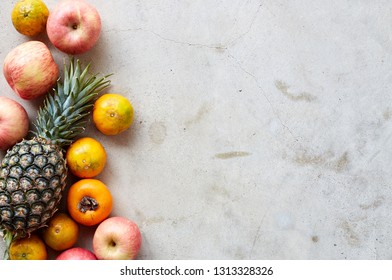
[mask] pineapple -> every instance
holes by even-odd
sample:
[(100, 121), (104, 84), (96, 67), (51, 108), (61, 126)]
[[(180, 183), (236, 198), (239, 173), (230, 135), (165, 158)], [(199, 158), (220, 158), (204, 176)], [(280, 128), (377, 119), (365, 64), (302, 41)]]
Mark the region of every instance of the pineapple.
[(57, 86), (53, 91), (53, 95), (48, 94), (38, 113), (35, 125), (34, 138), (21, 141), (8, 150), (0, 166), (0, 229), (3, 230), (4, 238), (8, 246), (13, 239), (27, 236), (34, 231), (44, 226), (57, 210), (66, 184), (67, 172), (66, 162), (63, 153), (65, 147), (72, 143), (76, 136), (84, 131), (87, 117), (91, 110), (99, 92), (109, 86), (110, 82), (106, 76), (100, 78), (89, 75), (89, 64), (83, 70), (79, 61), (71, 60), (69, 66), (64, 65), (64, 82), (57, 81)]

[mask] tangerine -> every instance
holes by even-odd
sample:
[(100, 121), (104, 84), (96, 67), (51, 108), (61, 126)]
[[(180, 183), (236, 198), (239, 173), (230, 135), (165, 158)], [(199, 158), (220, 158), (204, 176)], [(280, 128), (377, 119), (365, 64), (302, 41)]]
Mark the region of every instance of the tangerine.
[(42, 239), (34, 234), (29, 237), (14, 240), (11, 244), (9, 250), (9, 256), (11, 260), (47, 260), (47, 252), (45, 244)]
[(132, 105), (129, 100), (125, 97), (119, 94), (113, 93), (108, 93), (103, 95), (97, 99), (94, 105), (93, 112), (93, 120), (97, 129), (101, 132), (106, 135), (116, 135), (128, 129), (131, 125), (133, 121), (134, 114), (134, 110)]
[(70, 216), (65, 213), (58, 213), (53, 216), (49, 222), (47, 227), (43, 229), (42, 236), (45, 243), (51, 248), (57, 251), (60, 251), (68, 249), (75, 245), (78, 239), (79, 229), (78, 225)]
[(20, 33), (27, 36), (35, 36), (39, 34), (44, 31), (46, 27), (46, 23), (49, 15), (49, 11), (46, 5), (43, 1), (39, 0), (19, 0), (15, 5), (12, 11), (11, 16), (12, 22), (16, 30)]
[(102, 144), (98, 141), (90, 137), (85, 137), (79, 139), (72, 144), (68, 149), (66, 154), (66, 158), (69, 169), (71, 173), (81, 178), (91, 178), (96, 176), (101, 173), (105, 166), (107, 157), (106, 152)]

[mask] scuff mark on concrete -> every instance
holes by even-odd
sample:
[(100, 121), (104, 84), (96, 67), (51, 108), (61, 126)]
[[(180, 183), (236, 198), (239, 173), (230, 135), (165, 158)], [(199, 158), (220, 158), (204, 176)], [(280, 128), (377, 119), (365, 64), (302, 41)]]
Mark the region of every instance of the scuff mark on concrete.
[(278, 81), (275, 81), (275, 86), (282, 94), (288, 98), (293, 101), (302, 101), (311, 102), (317, 99), (315, 96), (307, 92), (301, 92), (297, 94), (292, 94), (294, 93), (289, 92), (289, 87), (287, 84), (280, 80), (276, 80)]
[(221, 153), (215, 154), (215, 158), (222, 159), (229, 159), (239, 157), (246, 157), (251, 155), (251, 153), (242, 151), (233, 151), (231, 152)]

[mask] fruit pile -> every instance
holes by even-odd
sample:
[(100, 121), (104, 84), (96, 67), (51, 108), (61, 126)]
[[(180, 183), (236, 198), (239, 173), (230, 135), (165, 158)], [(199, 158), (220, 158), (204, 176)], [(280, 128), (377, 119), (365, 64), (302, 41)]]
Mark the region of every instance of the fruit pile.
[[(132, 105), (126, 97), (115, 93), (101, 93), (110, 86), (109, 75), (103, 76), (90, 74), (90, 63), (85, 68), (78, 59), (71, 58), (68, 64), (64, 63), (63, 78), (59, 79), (60, 71), (47, 45), (39, 40), (31, 40), (17, 46), (8, 53), (3, 62), (3, 70), (4, 76), (13, 91), (22, 99), (29, 100), (45, 97), (34, 125), (33, 138), (28, 138), (30, 124), (27, 112), (21, 104), (12, 99), (0, 96), (0, 111), (2, 115), (0, 126), (0, 149), (6, 151), (0, 167), (0, 231), (6, 243), (7, 249), (5, 258), (18, 260), (27, 259), (48, 259), (48, 248), (56, 252), (56, 259), (62, 260), (71, 259), (135, 259), (140, 249), (142, 240), (140, 231), (136, 223), (126, 217), (111, 216), (114, 200), (108, 186), (96, 178), (104, 169), (108, 155), (103, 145), (93, 137), (80, 137), (88, 122), (87, 119), (91, 112), (93, 122), (98, 131), (105, 135), (117, 135), (131, 127), (134, 113)], [(46, 31), (50, 42), (61, 52), (71, 55), (84, 53), (92, 49), (99, 39), (101, 28), (101, 20), (98, 11), (90, 4), (83, 0), (61, 0), (51, 12), (42, 0), (19, 0), (15, 5), (11, 15), (13, 25), (20, 34), (33, 37)], [(93, 251), (77, 246), (81, 226), (90, 227), (95, 226), (92, 243)], [(67, 189), (67, 177), (68, 172), (72, 173), (77, 180)], [(67, 192), (65, 209), (61, 210), (59, 206), (66, 188)]]

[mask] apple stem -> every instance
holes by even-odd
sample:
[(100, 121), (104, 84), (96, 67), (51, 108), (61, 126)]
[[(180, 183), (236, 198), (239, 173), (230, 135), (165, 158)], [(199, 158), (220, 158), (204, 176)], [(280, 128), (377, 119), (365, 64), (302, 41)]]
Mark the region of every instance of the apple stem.
[(90, 210), (91, 211), (93, 211), (97, 209), (99, 205), (97, 201), (93, 198), (88, 196), (84, 196), (78, 204), (78, 210), (84, 213)]

